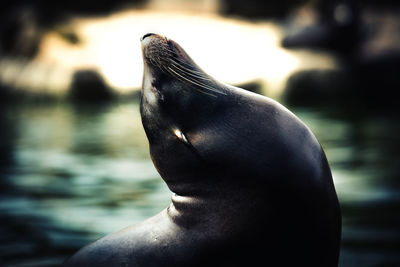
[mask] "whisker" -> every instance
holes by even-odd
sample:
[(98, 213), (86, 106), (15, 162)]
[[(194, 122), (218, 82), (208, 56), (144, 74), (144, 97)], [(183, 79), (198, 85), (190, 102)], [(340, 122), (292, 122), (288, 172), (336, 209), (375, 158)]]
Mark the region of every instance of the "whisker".
[(200, 71), (196, 70), (195, 70), (189, 67), (193, 67), (192, 66), (188, 64), (187, 63), (185, 64), (189, 66), (187, 67), (185, 66), (181, 63), (175, 59), (169, 59), (171, 63), (175, 63), (173, 64), (180, 66), (182, 68), (183, 68), (188, 71), (192, 72), (193, 74), (204, 75), (204, 73)]
[(207, 81), (212, 81), (207, 77), (202, 76), (192, 73), (191, 70), (187, 69), (182, 66), (178, 65), (176, 65), (176, 63), (171, 62), (171, 67), (173, 67), (177, 69), (179, 71), (183, 72), (188, 75), (189, 75), (194, 78), (197, 79), (199, 79)]
[(212, 86), (212, 80), (201, 71), (194, 69), (193, 65), (189, 63), (182, 60), (180, 55), (175, 52), (168, 47), (162, 47), (161, 49), (158, 47), (151, 47), (147, 54), (152, 55), (148, 59), (151, 64), (168, 73), (175, 77), (183, 82), (187, 82), (193, 85), (196, 85), (195, 89), (202, 93), (215, 97), (218, 96), (210, 92), (226, 95), (226, 93), (217, 89)]
[(186, 79), (191, 81), (193, 83), (198, 84), (198, 85), (213, 91), (216, 91), (216, 89), (211, 86), (208, 85), (200, 81), (196, 80), (193, 79), (193, 77), (189, 77), (184, 75), (185, 74), (179, 73), (177, 73), (181, 70), (175, 70), (170, 67), (168, 67), (169, 70), (173, 70), (175, 74), (176, 73), (180, 75), (180, 77), (182, 77), (186, 78)]
[(180, 57), (180, 55), (168, 48), (166, 50), (172, 54), (173, 55), (169, 55), (169, 59), (171, 60), (175, 60), (175, 62), (179, 63), (188, 67), (192, 67), (192, 65), (186, 62), (181, 60)]
[[(184, 61), (176, 57), (170, 57), (170, 60), (174, 60), (177, 63), (188, 68), (191, 68), (192, 66), (191, 64)], [(194, 71), (199, 72), (199, 71), (194, 70)]]
[[(182, 79), (185, 81), (193, 84), (196, 85), (201, 88), (212, 91), (216, 93), (223, 94), (225, 95), (225, 93), (219, 91), (214, 88), (211, 87), (198, 82), (192, 80), (188, 78), (183, 76), (172, 69), (173, 68), (168, 67), (168, 69), (170, 72), (171, 73), (172, 71), (172, 75), (177, 76), (179, 76), (176, 78)], [(217, 97), (217, 96), (210, 93), (206, 92), (202, 90), (198, 90), (201, 92), (208, 95), (215, 97)]]

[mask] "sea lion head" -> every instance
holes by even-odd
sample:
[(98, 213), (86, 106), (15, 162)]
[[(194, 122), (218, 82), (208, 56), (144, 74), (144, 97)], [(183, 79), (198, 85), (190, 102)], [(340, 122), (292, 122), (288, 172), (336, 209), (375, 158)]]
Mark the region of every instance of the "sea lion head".
[[(203, 100), (208, 101), (210, 97), (215, 97), (225, 94), (224, 90), (216, 85), (216, 81), (199, 68), (186, 52), (182, 48), (179, 44), (160, 35), (150, 33), (143, 36), (141, 40), (144, 63), (143, 90), (145, 104), (146, 109), (151, 109), (154, 113), (154, 109), (163, 108), (168, 108), (171, 110), (163, 112), (184, 111), (187, 107), (197, 103), (197, 106)], [(181, 114), (176, 119), (180, 118), (185, 114)], [(199, 98), (199, 93), (205, 96)], [(193, 90), (198, 91), (193, 94)]]
[(144, 67), (141, 103), (141, 112), (143, 124), (150, 144), (150, 151), (155, 166), (172, 190), (171, 185), (176, 181), (185, 181), (196, 180), (194, 173), (203, 174), (206, 160), (194, 143), (206, 137), (201, 129), (206, 129), (208, 124), (221, 104), (221, 98), (227, 95), (226, 89), (217, 81), (200, 69), (179, 44), (159, 34), (145, 34), (141, 39)]

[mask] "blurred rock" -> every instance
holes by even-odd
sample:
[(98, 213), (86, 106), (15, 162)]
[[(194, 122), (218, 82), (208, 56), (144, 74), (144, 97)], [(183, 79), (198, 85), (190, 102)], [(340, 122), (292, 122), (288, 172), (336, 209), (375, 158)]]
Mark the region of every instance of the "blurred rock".
[[(360, 9), (358, 1), (354, 0), (343, 1), (339, 0), (325, 0), (314, 1), (306, 8), (309, 12), (298, 12), (298, 17), (292, 22), (290, 28), (296, 29), (289, 32), (282, 40), (282, 46), (286, 48), (307, 48), (328, 50), (336, 52), (347, 57), (352, 56), (357, 49), (361, 40)], [(308, 25), (301, 27), (297, 26), (298, 22), (304, 19), (311, 19), (303, 16), (312, 16), (309, 14), (313, 14), (312, 22)]]
[(59, 28), (58, 27), (57, 32), (60, 36), (62, 38), (67, 42), (74, 45), (79, 44), (82, 42), (81, 38), (71, 29), (63, 27), (64, 28)]
[(26, 6), (19, 8), (10, 8), (0, 13), (0, 57), (5, 54), (11, 56), (15, 56), (27, 58), (33, 57), (38, 50), (40, 41), (43, 33), (38, 25), (38, 18), (33, 8)]
[(358, 27), (353, 24), (345, 25), (339, 25), (334, 23), (324, 22), (319, 22), (319, 23), (309, 26), (285, 37), (282, 41), (282, 46), (286, 48), (302, 48), (325, 49), (347, 55), (352, 55), (357, 48), (360, 40), (360, 33)]
[(68, 95), (68, 98), (73, 101), (81, 101), (88, 102), (105, 101), (112, 100), (115, 96), (110, 87), (107, 86), (103, 79), (97, 71), (93, 70), (79, 70), (74, 73)]
[(364, 21), (366, 32), (363, 42), (358, 52), (358, 60), (362, 63), (384, 61), (386, 61), (390, 58), (396, 58), (396, 55), (400, 54), (400, 10), (395, 8), (392, 10), (378, 11), (375, 9), (369, 9), (364, 12)]
[(9, 11), (12, 10), (18, 10), (26, 8), (32, 9), (39, 19), (40, 24), (44, 25), (48, 23), (53, 23), (61, 20), (65, 18), (65, 16), (76, 14), (82, 15), (101, 14), (106, 14), (128, 5), (139, 7), (147, 2), (147, 0), (117, 0), (113, 1), (101, 0), (88, 0), (82, 1), (76, 0), (62, 1), (40, 0), (4, 0), (0, 5), (0, 12), (6, 16), (10, 16)]
[(220, 13), (224, 15), (233, 15), (240, 16), (252, 19), (260, 19), (282, 17), (288, 14), (288, 12), (292, 10), (293, 7), (305, 2), (305, 0), (287, 0), (275, 1), (253, 0), (244, 1), (238, 0), (220, 0), (221, 4)]
[(352, 92), (353, 85), (353, 81), (348, 73), (338, 70), (309, 70), (305, 71), (301, 71), (294, 74), (289, 78), (284, 93), (283, 97), (286, 103), (297, 106), (328, 105), (342, 104), (343, 101), (347, 101), (348, 97)]
[[(361, 13), (359, 23), (363, 33), (361, 38), (351, 37), (351, 32), (347, 32), (348, 38), (335, 34), (330, 36), (330, 40), (340, 39), (344, 44), (349, 41), (349, 47), (355, 44), (355, 49), (348, 50), (348, 54), (341, 57), (343, 66), (338, 70), (324, 71), (320, 70), (304, 71), (294, 74), (288, 81), (285, 94), (287, 102), (294, 105), (326, 105), (336, 108), (361, 108), (365, 110), (392, 110), (400, 111), (397, 98), (400, 82), (398, 75), (400, 67), (400, 39), (399, 35), (400, 25), (400, 9), (393, 5), (393, 9), (372, 9), (371, 6), (387, 7), (394, 3), (390, 1), (377, 2), (373, 1), (360, 2), (355, 0), (347, 1), (353, 4), (352, 10)], [(332, 32), (326, 28), (318, 34), (316, 30), (313, 35), (317, 39)], [(312, 44), (313, 38), (303, 35), (304, 45), (313, 48)], [(333, 4), (341, 1), (331, 0)]]
[(390, 51), (386, 49), (386, 52), (376, 56), (368, 58), (369, 59), (359, 62), (354, 71), (358, 86), (357, 90), (363, 97), (368, 99), (374, 105), (384, 107), (394, 107), (400, 110), (400, 106), (398, 104), (398, 92), (400, 88), (400, 79), (399, 75), (400, 65), (400, 50)]
[(34, 2), (39, 2), (41, 8), (50, 10), (53, 12), (60, 14), (64, 13), (81, 14), (85, 15), (96, 14), (100, 14), (109, 13), (124, 6), (129, 5), (140, 6), (146, 3), (148, 0), (116, 0), (112, 1), (104, 0), (87, 0), (83, 1), (77, 0), (72, 0), (59, 2), (49, 0), (33, 1)]
[[(124, 6), (130, 5), (139, 6), (148, 1), (146, 0), (121, 0), (109, 1), (103, 0), (99, 1), (91, 0), (80, 1), (76, 0), (64, 1), (36, 0), (5, 0), (0, 3), (0, 57), (5, 54), (7, 55), (31, 58), (36, 54), (44, 30), (59, 23), (71, 16), (77, 14), (81, 15), (106, 14)], [(77, 41), (77, 37), (70, 33), (62, 36), (68, 39), (73, 43)]]
[(363, 0), (362, 2), (363, 6), (366, 6), (376, 8), (387, 8), (400, 7), (400, 1), (396, 0)]
[(347, 68), (336, 70), (315, 70), (303, 71), (296, 73), (289, 78), (287, 84), (284, 94), (284, 99), (289, 105), (304, 106), (325, 106), (337, 109), (345, 108), (349, 109), (360, 108), (363, 110), (400, 110), (398, 103), (398, 91), (400, 87), (399, 71), (400, 67), (400, 54), (389, 54), (389, 55), (372, 60), (359, 63)]

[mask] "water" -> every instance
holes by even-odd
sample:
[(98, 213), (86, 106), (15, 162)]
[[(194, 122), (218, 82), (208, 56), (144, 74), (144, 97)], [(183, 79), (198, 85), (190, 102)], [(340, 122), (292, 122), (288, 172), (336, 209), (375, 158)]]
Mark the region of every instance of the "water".
[[(2, 224), (0, 231), (0, 266), (51, 266), (59, 264), (81, 246), (104, 235), (145, 219), (157, 213), (169, 204), (170, 192), (155, 170), (149, 157), (147, 141), (140, 120), (138, 102), (132, 102), (78, 106), (62, 103), (3, 105), (0, 109), (0, 217)], [(294, 109), (295, 113), (311, 128), (324, 147), (331, 165), (335, 183), (343, 211), (343, 238), (340, 266), (400, 266), (400, 194), (399, 165), (400, 127), (397, 117), (386, 114), (365, 116), (356, 114), (334, 115), (315, 109)]]
[[(3, 142), (4, 146), (2, 158), (8, 161), (3, 167), (1, 178), (2, 192), (0, 199), (0, 214), (6, 227), (0, 238), (2, 246), (0, 252), (4, 262), (13, 266), (17, 263), (26, 261), (41, 265), (52, 259), (49, 265), (60, 262), (69, 254), (86, 243), (121, 228), (144, 219), (166, 207), (169, 201), (170, 193), (156, 172), (149, 157), (147, 141), (141, 125), (137, 103), (80, 107), (63, 104), (21, 105), (4, 108), (2, 115)], [(21, 259), (20, 247), (26, 248), (25, 260)]]

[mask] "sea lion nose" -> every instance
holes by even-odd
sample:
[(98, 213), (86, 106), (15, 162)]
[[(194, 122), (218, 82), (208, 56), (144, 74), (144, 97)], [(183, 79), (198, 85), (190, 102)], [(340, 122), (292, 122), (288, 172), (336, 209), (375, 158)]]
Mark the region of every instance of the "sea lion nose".
[(148, 33), (144, 35), (143, 35), (140, 40), (142, 41), (147, 37), (154, 35), (156, 34), (153, 33)]

